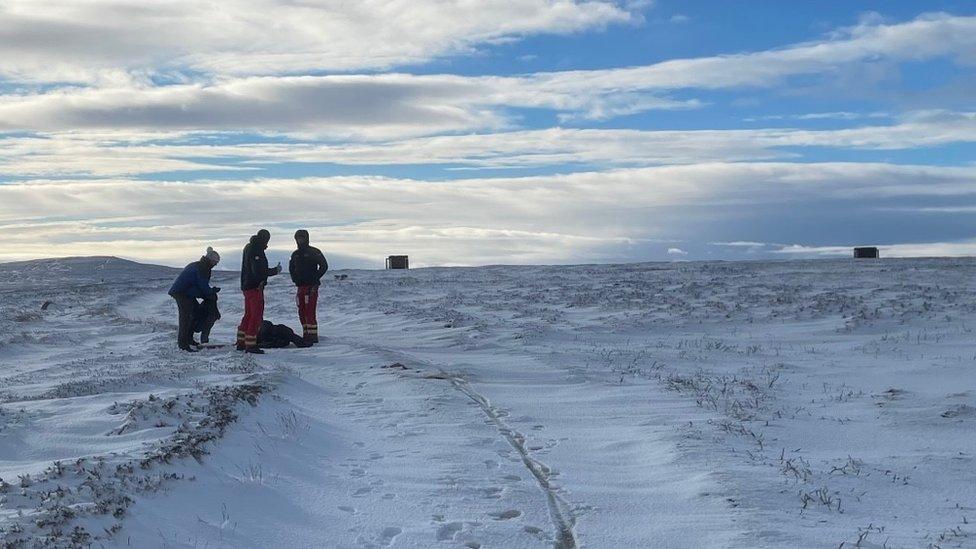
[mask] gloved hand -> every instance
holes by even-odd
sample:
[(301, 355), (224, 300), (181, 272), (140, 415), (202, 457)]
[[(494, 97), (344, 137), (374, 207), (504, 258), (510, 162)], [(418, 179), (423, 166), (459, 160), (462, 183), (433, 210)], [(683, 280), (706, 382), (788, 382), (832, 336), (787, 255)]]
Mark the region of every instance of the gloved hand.
[(215, 293), (219, 293), (221, 290), (221, 288), (219, 287), (213, 287), (214, 294)]

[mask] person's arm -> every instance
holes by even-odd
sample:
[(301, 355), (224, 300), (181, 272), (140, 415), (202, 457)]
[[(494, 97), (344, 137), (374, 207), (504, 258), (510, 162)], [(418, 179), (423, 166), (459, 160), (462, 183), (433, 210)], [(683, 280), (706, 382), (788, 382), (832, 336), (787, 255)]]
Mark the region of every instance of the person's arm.
[(321, 279), (325, 275), (329, 268), (328, 263), (324, 255), (319, 250), (317, 261), (317, 267), (316, 278)]
[(265, 280), (282, 272), (280, 262), (275, 268), (268, 268), (268, 260), (266, 256), (263, 252), (259, 252), (261, 255), (255, 255), (252, 260), (253, 267), (253, 272), (256, 280)]
[(253, 266), (255, 261), (251, 246), (247, 245), (244, 249), (242, 258), (241, 277), (242, 287), (245, 280), (254, 280)]
[(297, 277), (296, 268), (296, 253), (293, 253), (290, 259), (289, 264), (289, 271), (290, 277), (293, 283), (297, 286), (299, 285)]

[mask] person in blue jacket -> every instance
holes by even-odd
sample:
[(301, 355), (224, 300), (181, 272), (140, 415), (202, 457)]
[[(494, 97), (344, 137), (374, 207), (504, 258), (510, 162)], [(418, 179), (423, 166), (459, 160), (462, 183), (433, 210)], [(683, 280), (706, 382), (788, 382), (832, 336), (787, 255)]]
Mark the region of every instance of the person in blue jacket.
[(220, 261), (220, 255), (209, 246), (206, 252), (199, 260), (186, 266), (174, 282), (169, 291), (169, 295), (173, 297), (177, 304), (179, 321), (178, 336), (177, 340), (179, 349), (189, 352), (197, 352), (191, 345), (200, 346), (197, 342), (193, 341), (194, 313), (199, 304), (197, 299), (213, 298), (220, 291), (220, 287), (211, 287), (210, 282), (212, 270)]

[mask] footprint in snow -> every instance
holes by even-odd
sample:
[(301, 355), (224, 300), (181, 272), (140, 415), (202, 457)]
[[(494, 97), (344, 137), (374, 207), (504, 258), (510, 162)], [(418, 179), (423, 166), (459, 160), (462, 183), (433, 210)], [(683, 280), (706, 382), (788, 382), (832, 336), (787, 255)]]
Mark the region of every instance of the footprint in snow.
[(436, 536), (438, 541), (454, 541), (463, 528), (463, 524), (459, 522), (451, 522), (438, 527)]
[(342, 511), (347, 513), (354, 514), (356, 513), (356, 509), (354, 507), (341, 505), (343, 506), (338, 506), (338, 509)]
[(390, 546), (393, 542), (396, 537), (402, 533), (402, 529), (397, 527), (387, 526), (380, 532), (379, 543), (384, 546)]
[(489, 514), (494, 520), (499, 521), (510, 520), (521, 516), (521, 511), (512, 509), (502, 511), (490, 513)]

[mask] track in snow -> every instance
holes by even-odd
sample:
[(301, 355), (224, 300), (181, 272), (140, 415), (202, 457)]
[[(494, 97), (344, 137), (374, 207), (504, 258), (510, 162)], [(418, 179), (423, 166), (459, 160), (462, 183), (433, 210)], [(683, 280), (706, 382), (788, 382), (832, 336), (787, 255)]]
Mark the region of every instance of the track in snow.
[(531, 473), (546, 496), (552, 522), (556, 532), (555, 549), (576, 549), (578, 545), (575, 533), (576, 519), (569, 504), (563, 500), (550, 483), (551, 470), (548, 466), (532, 457), (525, 445), (525, 437), (505, 423), (497, 410), (488, 399), (476, 391), (463, 379), (442, 370), (440, 371), (450, 381), (453, 387), (475, 402), (519, 455), (527, 470)]

